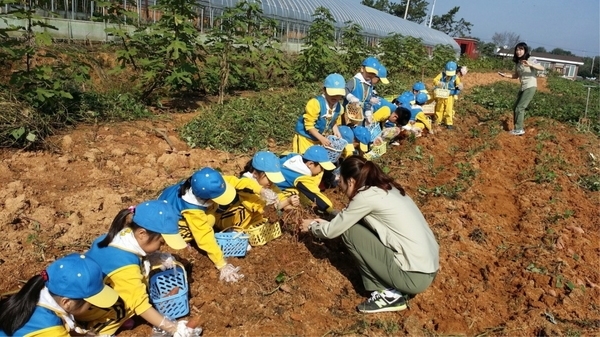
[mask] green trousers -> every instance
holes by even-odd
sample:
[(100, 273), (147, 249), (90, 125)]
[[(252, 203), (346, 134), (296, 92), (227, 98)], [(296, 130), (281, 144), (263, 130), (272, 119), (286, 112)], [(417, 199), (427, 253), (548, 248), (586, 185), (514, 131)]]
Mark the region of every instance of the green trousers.
[(403, 271), (398, 265), (395, 260), (393, 250), (384, 246), (375, 233), (366, 227), (360, 224), (356, 224), (348, 229), (342, 236), (343, 241), (350, 252), (358, 264), (364, 286), (367, 291), (375, 291), (393, 288), (404, 294), (417, 294), (423, 292), (433, 281), (437, 273), (426, 274), (424, 273)]
[(516, 101), (513, 108), (514, 113), (513, 117), (514, 125), (514, 130), (524, 130), (524, 123), (525, 111), (527, 107), (533, 98), (537, 88), (535, 87), (531, 87), (519, 92)]

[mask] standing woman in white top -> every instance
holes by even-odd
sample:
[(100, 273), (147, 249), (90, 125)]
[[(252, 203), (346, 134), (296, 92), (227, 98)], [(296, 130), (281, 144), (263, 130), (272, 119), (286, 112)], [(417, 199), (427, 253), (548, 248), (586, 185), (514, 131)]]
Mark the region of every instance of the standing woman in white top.
[(344, 243), (357, 262), (365, 289), (372, 292), (371, 297), (358, 306), (358, 311), (368, 313), (404, 310), (407, 306), (403, 294), (413, 295), (425, 291), (433, 281), (439, 268), (439, 246), (421, 211), (400, 185), (387, 175), (375, 164), (359, 156), (350, 156), (343, 161), (340, 168), (340, 181), (339, 186), (349, 199), (348, 205), (329, 222), (320, 219), (306, 220), (303, 224), (303, 230), (312, 232), (318, 238), (334, 238), (341, 235)]
[(515, 47), (513, 55), (513, 61), (516, 64), (515, 71), (511, 76), (503, 73), (498, 73), (504, 77), (508, 77), (514, 79), (519, 79), (521, 83), (521, 87), (518, 93), (517, 99), (513, 107), (513, 115), (514, 129), (510, 131), (511, 134), (519, 136), (524, 134), (524, 122), (525, 110), (531, 101), (537, 89), (537, 71), (543, 71), (544, 67), (538, 63), (535, 58), (530, 57), (530, 51), (528, 46), (525, 42), (520, 42)]

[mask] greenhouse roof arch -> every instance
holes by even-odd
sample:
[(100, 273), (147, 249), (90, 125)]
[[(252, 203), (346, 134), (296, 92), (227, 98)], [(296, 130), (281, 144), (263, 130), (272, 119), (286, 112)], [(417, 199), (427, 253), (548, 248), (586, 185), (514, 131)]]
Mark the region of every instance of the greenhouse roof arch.
[[(262, 12), (267, 16), (282, 20), (286, 19), (292, 21), (301, 22), (309, 25), (313, 20), (312, 15), (318, 7), (328, 8), (336, 21), (336, 28), (342, 28), (345, 22), (351, 21), (360, 25), (366, 35), (381, 37), (387, 37), (391, 32), (422, 39), (424, 44), (428, 46), (434, 46), (438, 44), (449, 45), (459, 53), (460, 48), (457, 42), (449, 35), (421, 24), (418, 24), (358, 3), (346, 0), (261, 0)], [(234, 7), (240, 0), (199, 0), (201, 4), (217, 8)]]

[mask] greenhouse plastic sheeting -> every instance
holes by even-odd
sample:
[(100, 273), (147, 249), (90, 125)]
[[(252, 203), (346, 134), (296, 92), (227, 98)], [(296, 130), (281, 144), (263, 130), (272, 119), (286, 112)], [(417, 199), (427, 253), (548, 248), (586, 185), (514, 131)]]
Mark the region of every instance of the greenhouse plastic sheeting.
[[(384, 37), (391, 33), (396, 33), (422, 39), (425, 45), (434, 46), (438, 44), (448, 44), (459, 52), (460, 48), (453, 38), (442, 32), (430, 28), (422, 24), (418, 24), (378, 10), (373, 8), (346, 0), (262, 0), (262, 11), (267, 16), (282, 20), (287, 20), (309, 24), (313, 21), (312, 15), (318, 7), (328, 8), (336, 21), (336, 25), (339, 29), (344, 26), (344, 22), (351, 21), (360, 25), (365, 34)], [(239, 0), (199, 0), (200, 4), (216, 8), (234, 7)]]

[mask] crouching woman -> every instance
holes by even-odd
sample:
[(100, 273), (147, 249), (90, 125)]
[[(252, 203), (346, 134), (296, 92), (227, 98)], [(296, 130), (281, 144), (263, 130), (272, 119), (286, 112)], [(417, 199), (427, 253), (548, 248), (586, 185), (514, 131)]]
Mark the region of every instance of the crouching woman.
[(334, 238), (341, 235), (344, 243), (358, 265), (365, 289), (372, 292), (371, 297), (357, 307), (360, 312), (369, 313), (404, 310), (407, 306), (405, 295), (414, 295), (425, 291), (433, 281), (439, 268), (439, 246), (421, 211), (400, 185), (396, 183), (375, 164), (359, 156), (350, 156), (341, 163), (339, 188), (349, 197), (349, 204), (329, 222), (319, 219), (303, 221), (303, 231), (309, 231), (317, 238)]

